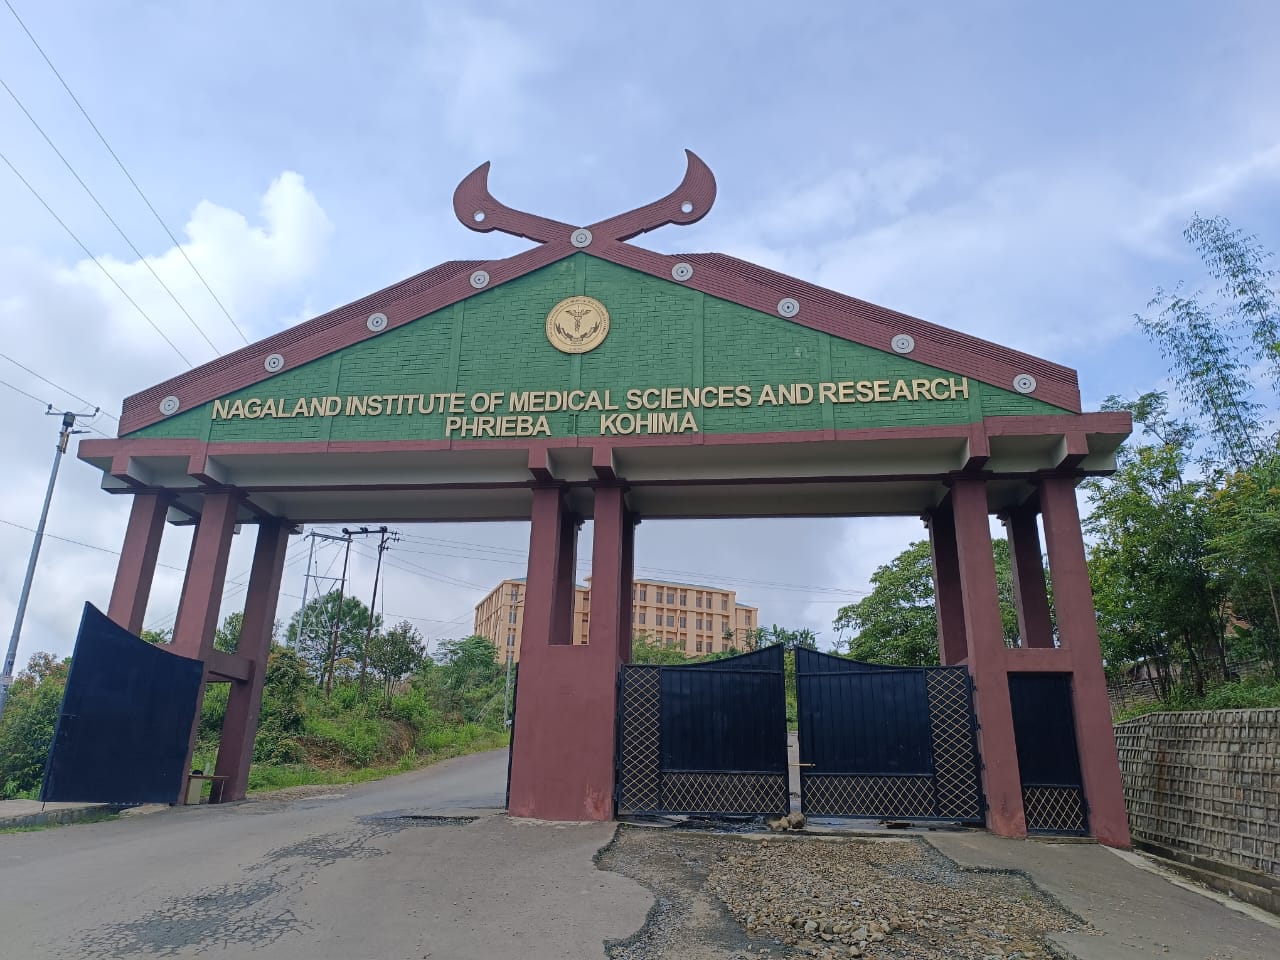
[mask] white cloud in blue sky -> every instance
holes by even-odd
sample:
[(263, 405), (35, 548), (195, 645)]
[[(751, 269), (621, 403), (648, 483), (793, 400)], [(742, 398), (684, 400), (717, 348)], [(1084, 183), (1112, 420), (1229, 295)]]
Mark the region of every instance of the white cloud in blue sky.
[[(451, 190), (480, 161), (493, 160), (492, 190), (510, 204), (570, 222), (590, 222), (660, 197), (679, 180), (685, 146), (711, 164), (720, 185), (716, 208), (701, 223), (640, 238), (661, 251), (722, 251), (1078, 368), (1086, 405), (1158, 384), (1164, 365), (1131, 324), (1155, 288), (1197, 273), (1178, 232), (1192, 213), (1221, 214), (1280, 248), (1280, 60), (1273, 55), (1280, 13), (1271, 3), (1021, 4), (592, 4), (75, 2), (61, 5), (12, 2), (239, 322), (255, 339), (447, 259), (500, 257), (523, 249), (522, 240), (467, 232), (452, 218)], [(2, 164), (0, 168), (0, 316), (8, 354), (114, 412), (123, 396), (179, 372), (181, 363)], [(922, 532), (915, 521), (642, 525), (640, 564), (781, 583), (864, 588), (869, 572)], [(238, 337), (125, 181), (7, 10), (0, 10), (0, 73), (222, 350), (237, 346)], [(198, 363), (213, 354), (89, 201), (14, 104), (0, 91), (0, 147), (182, 349)], [(115, 562), (108, 554), (49, 540), (21, 649), (68, 649), (80, 600), (106, 601)], [(0, 387), (0, 410), (12, 459), (2, 520), (29, 524), (39, 508), (55, 429), (33, 401)], [(118, 547), (126, 505), (99, 492), (89, 467), (67, 461), (49, 530), (90, 543)], [(387, 611), (416, 616), (433, 636), (464, 631), (476, 596), (393, 569)], [(831, 597), (759, 586), (742, 589), (766, 620), (830, 631)], [(522, 572), (519, 564), (441, 545), (403, 560), (479, 585)], [(0, 524), (0, 623), (9, 622), (30, 534)], [(436, 528), (429, 536), (523, 549), (520, 527)], [(68, 398), (0, 360), (0, 377), (60, 405)], [(172, 608), (180, 575), (164, 570), (151, 603), (154, 622)], [(182, 565), (184, 532), (167, 541), (165, 561)], [(232, 574), (248, 567), (248, 543), (237, 543)], [(285, 591), (301, 591), (297, 563)]]

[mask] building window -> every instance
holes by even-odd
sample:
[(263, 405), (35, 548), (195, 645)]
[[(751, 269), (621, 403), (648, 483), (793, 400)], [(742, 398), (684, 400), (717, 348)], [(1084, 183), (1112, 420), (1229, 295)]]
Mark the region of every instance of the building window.
[(681, 606), (688, 606), (687, 592), (681, 590), (679, 602)]
[(514, 631), (509, 631), (507, 638), (507, 647), (513, 647), (515, 642), (515, 636)]
[(745, 618), (745, 623), (749, 628), (751, 624), (751, 613), (746, 611)]
[(687, 616), (681, 615), (679, 618), (679, 626), (682, 628), (687, 628)]
[(515, 624), (517, 617), (517, 612), (513, 607), (509, 612), (509, 624)]
[(696, 629), (701, 630), (704, 628), (704, 621), (702, 617), (697, 617), (695, 621), (696, 625)]
[(703, 652), (703, 641), (699, 639), (696, 643), (696, 652), (701, 653)]
[(638, 614), (638, 622), (642, 625), (646, 623), (646, 615), (643, 611)]
[(519, 593), (518, 588), (512, 587), (510, 591), (509, 597), (511, 602), (516, 602), (519, 598)]
[(639, 601), (647, 601), (647, 589), (642, 586), (639, 590)]
[(695, 594), (695, 606), (699, 608), (703, 607), (703, 595), (700, 591)]
[(721, 604), (722, 610), (728, 610), (728, 602), (727, 597), (721, 597)]
[(729, 647), (727, 642), (721, 642), (721, 652), (728, 652)]
[(675, 617), (672, 615), (666, 615), (666, 626), (671, 627), (675, 626)]

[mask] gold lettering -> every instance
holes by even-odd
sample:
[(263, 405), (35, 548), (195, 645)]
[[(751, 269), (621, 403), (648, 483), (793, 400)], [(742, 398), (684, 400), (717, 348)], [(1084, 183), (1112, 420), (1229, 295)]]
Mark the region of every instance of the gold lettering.
[(661, 405), (661, 391), (656, 388), (650, 388), (643, 391), (643, 407), (646, 409), (655, 409)]
[(778, 390), (778, 404), (795, 404), (795, 385), (779, 385)]
[(546, 416), (539, 416), (533, 434), (535, 436), (542, 435), (551, 436), (551, 431)]
[(642, 405), (642, 391), (639, 389), (629, 389), (626, 393), (626, 409), (633, 410), (639, 409)]
[(225, 419), (229, 419), (230, 402), (224, 399), (219, 399), (214, 401), (212, 420)]
[(947, 380), (939, 378), (932, 381), (932, 392), (935, 399), (940, 400), (944, 400), (951, 399), (951, 395), (949, 391), (945, 393), (943, 392), (947, 387)]
[(795, 402), (799, 405), (808, 405), (813, 401), (814, 393), (812, 385), (807, 383), (794, 384), (796, 396)]
[(906, 380), (899, 379), (895, 386), (892, 398), (895, 401), (902, 399), (911, 400), (911, 395), (910, 388)]
[(243, 417), (250, 419), (257, 419), (262, 414), (262, 400), (255, 398), (250, 398), (244, 402)]
[(822, 404), (839, 402), (836, 398), (836, 384), (829, 382), (824, 382), (819, 385), (819, 403)]
[(747, 385), (740, 385), (735, 387), (736, 406), (745, 407), (751, 406), (752, 402), (752, 397), (751, 388)]
[(771, 386), (766, 384), (762, 389), (759, 397), (757, 401), (757, 406), (763, 405), (767, 402), (772, 405), (777, 405), (778, 401)]
[(958, 383), (953, 377), (950, 381), (951, 393), (952, 398), (954, 399), (962, 395), (964, 399), (969, 399), (969, 386), (967, 378), (962, 378)]
[(914, 394), (913, 399), (917, 401), (921, 399), (922, 392), (925, 399), (932, 399), (932, 394), (930, 390), (928, 379), (912, 379), (912, 386)]
[(856, 386), (858, 402), (867, 403), (874, 402), (875, 398), (873, 385), (871, 381), (862, 380), (857, 382)]
[(568, 410), (578, 412), (583, 410), (586, 396), (586, 392), (580, 389), (568, 391), (566, 402), (566, 406)]
[(691, 412), (686, 412), (679, 426), (679, 432), (682, 433), (690, 430), (693, 432), (699, 432), (696, 420)]

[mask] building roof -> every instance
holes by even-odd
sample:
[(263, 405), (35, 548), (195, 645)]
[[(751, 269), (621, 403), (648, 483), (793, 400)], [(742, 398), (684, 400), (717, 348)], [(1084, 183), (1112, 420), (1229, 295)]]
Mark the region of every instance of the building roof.
[(185, 411), (406, 324), (580, 252), (846, 340), (891, 353), (894, 338), (911, 337), (911, 360), (1008, 390), (1017, 377), (1031, 381), (1031, 396), (1077, 414), (1081, 409), (1077, 376), (1072, 369), (721, 254), (659, 254), (627, 242), (641, 233), (669, 224), (691, 224), (703, 218), (715, 200), (716, 184), (710, 169), (689, 150), (685, 178), (673, 193), (644, 207), (580, 228), (509, 208), (494, 199), (487, 188), (488, 162), (471, 173), (455, 190), (454, 211), (465, 227), (482, 232), (499, 231), (534, 240), (537, 246), (511, 257), (489, 261), (450, 261), (125, 398), (118, 428), (121, 437), (161, 421), (177, 410)]

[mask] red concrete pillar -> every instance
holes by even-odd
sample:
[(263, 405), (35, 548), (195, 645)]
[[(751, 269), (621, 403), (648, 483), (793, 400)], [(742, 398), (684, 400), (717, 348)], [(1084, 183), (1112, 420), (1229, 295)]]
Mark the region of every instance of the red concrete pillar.
[[(239, 501), (233, 492), (208, 493), (203, 497), (202, 512), (197, 524), (170, 648), (172, 653), (204, 661), (207, 679), (209, 655), (212, 651)], [(175, 787), (175, 801), (179, 800), (184, 790), (198, 730), (205, 687), (203, 682), (199, 689), (182, 779)]]
[(951, 499), (953, 505), (960, 579), (964, 596), (964, 614), (968, 651), (967, 665), (973, 680), (985, 793), (988, 805), (987, 826), (993, 833), (1003, 836), (1026, 836), (1026, 827), (1006, 667), (1004, 662), (1006, 653), (990, 533), (986, 481), (980, 478), (953, 480)]
[(245, 796), (261, 704), (266, 669), (291, 525), (279, 519), (271, 519), (259, 526), (245, 603), (242, 628), (235, 653), (251, 661), (251, 672), (246, 680), (232, 682), (215, 767), (215, 775), (224, 777), (220, 801), (240, 800)]
[(622, 531), (622, 569), (623, 597), (618, 609), (618, 654), (620, 662), (624, 664), (631, 662), (634, 607), (634, 559), (635, 529), (639, 521), (635, 514), (627, 512), (624, 517)]
[(1037, 512), (1032, 502), (1013, 509), (1003, 515), (1009, 546), (1016, 608), (1022, 646), (1029, 648), (1053, 648), (1052, 623), (1043, 567), (1039, 531), (1036, 521)]
[(1091, 832), (1100, 842), (1124, 848), (1131, 845), (1121, 776), (1108, 697), (1073, 478), (1043, 478), (1040, 483), (1040, 498), (1060, 641), (1072, 664), (1075, 721), (1082, 776)]
[[(564, 509), (557, 490), (554, 499), (535, 490), (524, 630), (522, 637), (519, 704), (516, 715), (510, 779), (509, 811), (512, 815), (552, 820), (607, 820), (613, 816), (616, 679), (619, 660), (618, 604), (622, 593), (624, 507), (620, 487), (605, 487), (596, 490), (594, 521), (589, 644), (551, 643), (552, 610), (556, 602), (558, 558)], [(534, 634), (529, 630), (531, 610), (534, 615)], [(546, 589), (549, 595), (540, 598), (535, 592)]]
[(552, 623), (550, 641), (554, 644), (572, 644), (576, 633), (574, 618), (574, 604), (576, 593), (576, 578), (578, 534), (581, 524), (580, 518), (564, 509), (559, 517), (559, 539), (555, 564), (556, 583), (551, 614)]
[(938, 630), (940, 662), (946, 666), (963, 662), (967, 656), (967, 642), (965, 630), (964, 600), (957, 549), (955, 521), (952, 504), (949, 499), (928, 514), (935, 594), (935, 608)]
[(164, 493), (139, 493), (134, 496), (127, 528), (108, 608), (108, 617), (123, 628), (136, 635), (142, 630), (168, 509), (172, 497)]
[(564, 505), (562, 491), (557, 487), (546, 487), (533, 490), (529, 554), (521, 634), (521, 686), (527, 673), (528, 650), (552, 643), (571, 643), (571, 637), (557, 639), (555, 625), (559, 612), (556, 602), (562, 574), (560, 555), (563, 538)]
[(212, 647), (226, 575), (230, 549), (237, 514), (238, 500), (233, 492), (208, 493), (203, 497), (202, 512), (197, 524), (171, 643), (172, 652), (197, 659), (207, 659)]

